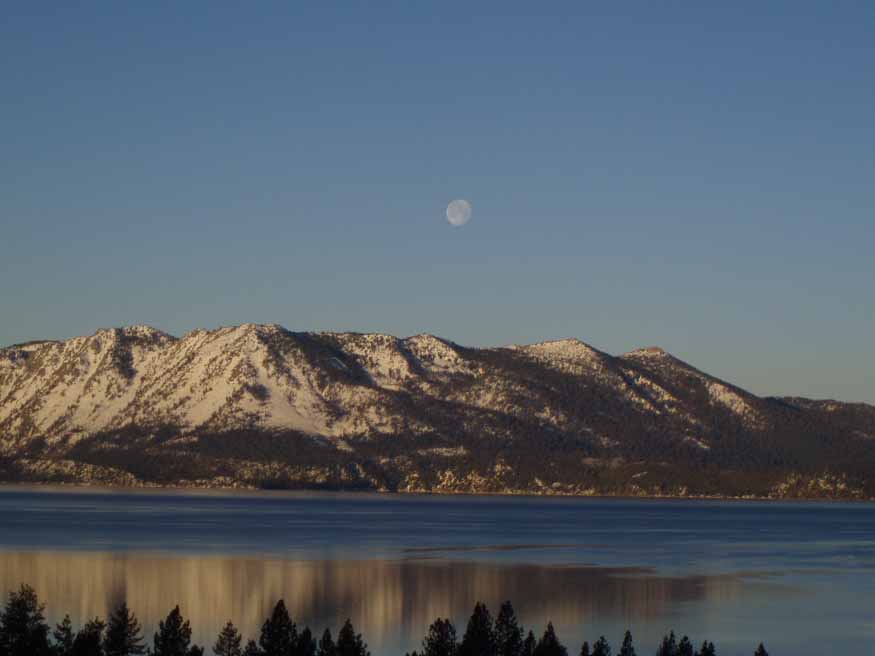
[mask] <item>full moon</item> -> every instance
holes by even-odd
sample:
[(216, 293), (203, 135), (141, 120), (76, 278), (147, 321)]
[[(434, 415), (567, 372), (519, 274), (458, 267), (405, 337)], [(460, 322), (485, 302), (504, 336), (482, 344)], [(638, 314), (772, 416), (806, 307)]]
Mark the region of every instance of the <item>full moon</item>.
[(462, 226), (466, 224), (470, 221), (472, 213), (472, 205), (466, 200), (460, 198), (449, 203), (446, 210), (447, 219), (450, 224), (456, 227)]

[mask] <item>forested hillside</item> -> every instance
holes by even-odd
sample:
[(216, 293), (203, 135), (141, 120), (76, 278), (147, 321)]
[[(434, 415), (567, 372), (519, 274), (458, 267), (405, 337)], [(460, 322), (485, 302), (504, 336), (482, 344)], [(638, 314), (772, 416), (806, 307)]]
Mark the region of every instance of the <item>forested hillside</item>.
[(761, 398), (702, 372), (656, 347), (612, 357), (575, 339), (489, 349), (467, 348), (427, 334), (401, 339), (386, 335), (345, 333), (295, 333), (275, 325), (249, 325), (191, 332), (180, 339), (145, 326), (97, 331), (94, 335), (57, 342), (34, 342), (0, 349), (0, 480), (9, 481), (68, 482), (120, 485), (175, 485), (355, 489), (414, 492), (760, 496), (764, 497), (875, 498), (875, 406), (793, 398)]

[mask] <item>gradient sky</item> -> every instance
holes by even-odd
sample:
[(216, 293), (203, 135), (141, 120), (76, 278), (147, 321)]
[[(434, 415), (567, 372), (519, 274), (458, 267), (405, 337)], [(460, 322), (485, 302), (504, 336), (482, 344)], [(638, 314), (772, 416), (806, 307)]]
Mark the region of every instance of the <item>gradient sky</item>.
[[(475, 346), (575, 336), (613, 354), (655, 343), (705, 370), (762, 394), (796, 394), (875, 403), (875, 2), (787, 2), (368, 3), (210, 2), (5, 3), (0, 31), (0, 344), (92, 333), (98, 327), (145, 323), (173, 332), (247, 322), (277, 322), (291, 329), (378, 331), (401, 335), (429, 332)], [(462, 229), (448, 226), (443, 210), (454, 197), (470, 199), (474, 220)]]

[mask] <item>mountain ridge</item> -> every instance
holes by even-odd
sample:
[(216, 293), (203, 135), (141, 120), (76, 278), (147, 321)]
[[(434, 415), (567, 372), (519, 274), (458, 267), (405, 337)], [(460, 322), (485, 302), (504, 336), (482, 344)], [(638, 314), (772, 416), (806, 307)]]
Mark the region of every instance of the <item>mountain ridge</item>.
[(698, 369), (658, 347), (644, 347), (613, 356), (575, 338), (484, 348), (466, 347), (427, 333), (403, 338), (378, 333), (294, 332), (275, 324), (246, 324), (209, 330), (195, 329), (179, 338), (147, 325), (96, 330), (92, 335), (62, 340), (39, 340), (0, 348), (0, 480), (105, 484), (355, 488), (396, 491), (638, 495), (875, 498), (875, 406), (788, 397), (760, 397)]

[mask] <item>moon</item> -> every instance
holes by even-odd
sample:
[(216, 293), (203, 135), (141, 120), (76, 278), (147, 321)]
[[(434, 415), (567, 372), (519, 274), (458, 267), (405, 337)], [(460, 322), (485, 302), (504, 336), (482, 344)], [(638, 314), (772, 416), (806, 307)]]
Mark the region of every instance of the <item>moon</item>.
[(459, 227), (465, 225), (470, 221), (472, 213), (472, 205), (466, 200), (460, 198), (449, 203), (446, 210), (447, 221), (454, 227)]

